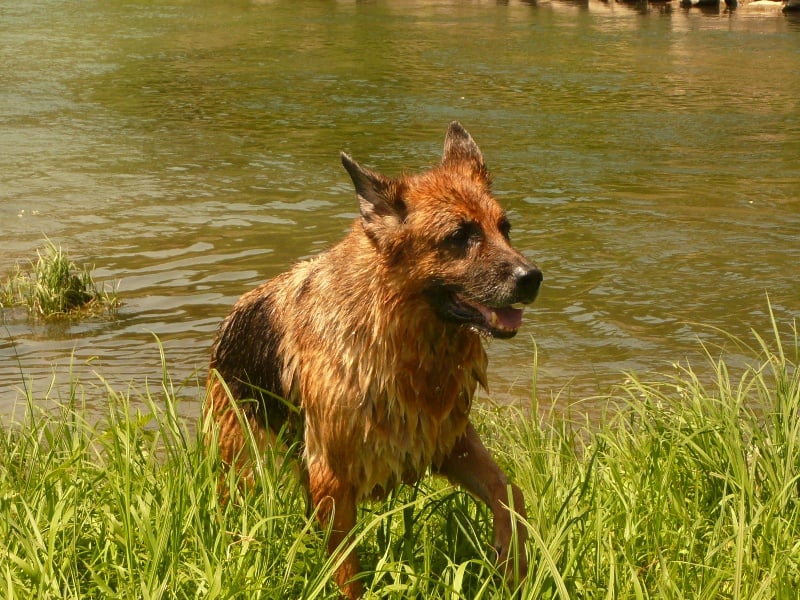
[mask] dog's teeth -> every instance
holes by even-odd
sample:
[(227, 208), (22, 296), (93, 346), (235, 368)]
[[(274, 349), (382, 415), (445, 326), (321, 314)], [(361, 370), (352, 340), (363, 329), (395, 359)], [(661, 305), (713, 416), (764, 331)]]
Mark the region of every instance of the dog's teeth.
[(522, 303), (515, 303), (511, 305), (512, 308), (517, 310), (521, 310), (523, 309), (525, 305)]
[(490, 325), (493, 327), (497, 327), (500, 321), (498, 316), (496, 312), (492, 310), (491, 314)]

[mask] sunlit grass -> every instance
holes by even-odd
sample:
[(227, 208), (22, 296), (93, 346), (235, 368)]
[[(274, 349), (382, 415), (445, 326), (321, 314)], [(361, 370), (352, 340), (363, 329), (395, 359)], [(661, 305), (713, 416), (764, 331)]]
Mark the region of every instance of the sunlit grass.
[[(516, 598), (795, 598), (800, 584), (800, 385), (797, 330), (787, 336), (754, 337), (752, 367), (733, 373), (722, 359), (710, 359), (702, 374), (685, 365), (652, 384), (631, 375), (608, 401), (615, 407), (595, 428), (579, 427), (552, 413), (540, 418), (536, 398), (530, 408), (482, 408), (475, 417), (490, 449), (527, 495), (530, 574)], [(332, 562), (325, 554), (324, 534), (309, 515), (291, 466), (268, 455), (256, 473), (256, 486), (240, 493), (232, 482), (232, 502), (218, 502), (218, 457), (203, 450), (203, 426), (182, 423), (176, 415), (175, 397), (165, 367), (162, 385), (135, 395), (107, 388), (107, 405), (91, 423), (77, 381), (60, 413), (43, 413), (29, 397), (26, 422), (3, 429), (0, 450), (0, 595), (10, 598), (108, 597), (123, 598), (336, 598)], [(365, 571), (363, 578), (370, 598), (511, 598), (492, 562), (490, 514), (481, 504), (438, 479), (430, 478), (415, 488), (405, 488), (383, 503), (362, 508), (355, 539)]]
[(800, 583), (800, 383), (797, 330), (793, 329), (788, 348), (777, 335), (771, 345), (757, 335), (753, 366), (734, 376), (723, 360), (709, 358), (713, 378), (704, 383), (693, 368), (676, 366), (676, 373), (651, 384), (631, 375), (612, 399), (619, 411), (590, 436), (578, 437), (572, 429), (554, 420), (540, 428), (529, 421), (515, 419), (517, 443), (510, 443), (517, 479), (531, 497), (530, 526), (542, 541), (534, 551), (534, 562), (556, 564), (556, 571), (537, 573), (558, 596), (559, 578), (571, 597), (795, 598)]
[(115, 291), (96, 284), (89, 267), (78, 268), (60, 248), (48, 239), (43, 249), (37, 250), (37, 261), (31, 261), (29, 270), (24, 270), (18, 263), (0, 286), (0, 309), (16, 306), (26, 306), (30, 314), (45, 318), (55, 318), (108, 311), (112, 311), (117, 308), (119, 301)]

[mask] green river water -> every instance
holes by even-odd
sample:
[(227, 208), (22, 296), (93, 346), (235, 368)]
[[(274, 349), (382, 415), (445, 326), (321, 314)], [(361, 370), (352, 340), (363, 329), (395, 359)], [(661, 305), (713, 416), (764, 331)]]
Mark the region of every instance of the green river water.
[[(37, 398), (65, 398), (71, 375), (80, 379), (87, 403), (105, 402), (104, 382), (121, 391), (161, 386), (158, 335), (185, 415), (197, 414), (209, 348), (216, 327), (240, 293), (342, 238), (358, 206), (337, 154), (344, 149), (365, 165), (393, 175), (436, 163), (448, 122), (460, 119), (481, 147), (494, 177), (496, 195), (510, 212), (513, 242), (544, 271), (544, 287), (516, 339), (490, 343), (492, 398), (526, 404), (531, 395), (534, 348), (538, 348), (538, 392), (543, 404), (571, 402), (606, 392), (628, 372), (669, 372), (675, 362), (702, 363), (701, 341), (736, 365), (745, 359), (713, 326), (748, 339), (751, 328), (769, 334), (768, 295), (780, 327), (787, 331), (800, 311), (800, 18), (782, 14), (778, 3), (742, 5), (736, 10), (558, 0), (535, 2), (376, 1), (372, 2), (150, 2), (35, 0), (0, 5), (0, 272), (32, 258), (47, 235), (77, 262), (94, 264), (99, 280), (118, 280), (122, 305), (116, 318), (54, 323), (31, 322), (21, 310), (5, 310), (0, 327), (0, 415), (8, 416), (29, 385)], [(600, 411), (600, 401), (582, 401), (572, 411)]]

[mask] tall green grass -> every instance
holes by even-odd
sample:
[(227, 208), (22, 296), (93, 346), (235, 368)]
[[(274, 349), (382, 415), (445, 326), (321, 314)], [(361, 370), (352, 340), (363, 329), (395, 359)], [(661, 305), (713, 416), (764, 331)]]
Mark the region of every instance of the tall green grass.
[(787, 348), (776, 331), (772, 345), (756, 335), (756, 347), (748, 347), (754, 365), (733, 375), (724, 361), (709, 356), (710, 376), (704, 381), (692, 367), (676, 367), (676, 373), (649, 384), (632, 375), (611, 399), (619, 411), (589, 436), (580, 436), (571, 428), (549, 424), (539, 428), (529, 421), (518, 420), (512, 448), (516, 477), (531, 498), (530, 524), (535, 542), (534, 561), (549, 566), (536, 575), (542, 584), (533, 597), (684, 598), (796, 598), (800, 585), (800, 388), (797, 329), (793, 328)]
[[(494, 454), (525, 492), (528, 508), (530, 574), (515, 598), (796, 598), (800, 582), (800, 382), (797, 329), (787, 336), (755, 337), (752, 367), (733, 373), (723, 360), (710, 359), (710, 368), (681, 367), (655, 384), (630, 376), (608, 400), (613, 409), (601, 423), (583, 428), (551, 412), (540, 418), (536, 398), (527, 409), (487, 408), (476, 411), (477, 423)], [(180, 422), (167, 370), (160, 385), (136, 395), (107, 387), (107, 405), (91, 423), (77, 382), (58, 413), (43, 413), (29, 397), (26, 422), (3, 429), (0, 452), (0, 596), (11, 598), (335, 598), (332, 573), (336, 566), (325, 554), (324, 533), (306, 513), (304, 499), (290, 466), (268, 455), (256, 473), (256, 485), (241, 492), (232, 486), (232, 502), (218, 502), (218, 457), (203, 450), (203, 427)], [(512, 596), (492, 563), (490, 514), (481, 504), (441, 481), (430, 478), (415, 488), (404, 488), (381, 504), (363, 507), (353, 543), (358, 545), (368, 596), (378, 598), (508, 598)]]

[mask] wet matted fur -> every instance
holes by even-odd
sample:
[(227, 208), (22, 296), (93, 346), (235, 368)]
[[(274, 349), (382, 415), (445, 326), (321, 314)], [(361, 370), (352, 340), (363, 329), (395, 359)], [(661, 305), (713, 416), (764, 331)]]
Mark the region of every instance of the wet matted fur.
[[(466, 488), (490, 507), (494, 520), (494, 543), (501, 565), (524, 575), (526, 569), (525, 528), (514, 523), (515, 514), (525, 518), (524, 498), (494, 462), (468, 419), (477, 385), (486, 386), (487, 359), (482, 337), (511, 338), (522, 324), (522, 306), (535, 299), (542, 280), (541, 271), (510, 245), (508, 218), (490, 191), (490, 178), (478, 145), (457, 121), (448, 128), (441, 163), (427, 172), (390, 178), (363, 167), (344, 153), (341, 159), (354, 184), (361, 214), (341, 243), (244, 294), (221, 325), (212, 349), (206, 410), (216, 424), (220, 454), (225, 464), (246, 467), (249, 459), (242, 420), (247, 420), (258, 445), (265, 448), (282, 428), (301, 442), (295, 448), (308, 496), (324, 526), (330, 526), (329, 551), (334, 553), (354, 526), (357, 502), (383, 497), (398, 484), (416, 482), (429, 468)], [(357, 555), (351, 551), (335, 575), (344, 595), (354, 599), (362, 594)]]

